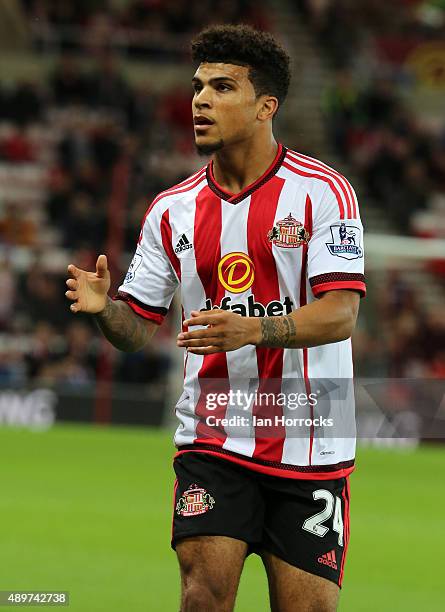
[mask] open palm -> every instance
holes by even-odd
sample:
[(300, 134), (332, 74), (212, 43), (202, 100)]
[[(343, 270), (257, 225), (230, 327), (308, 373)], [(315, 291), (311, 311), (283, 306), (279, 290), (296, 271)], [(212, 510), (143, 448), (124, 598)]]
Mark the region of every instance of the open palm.
[(68, 271), (71, 276), (66, 282), (68, 289), (65, 294), (67, 298), (73, 302), (70, 307), (72, 312), (78, 312), (97, 313), (101, 311), (105, 308), (108, 293), (110, 286), (110, 274), (108, 269), (107, 258), (105, 255), (100, 255), (97, 260), (96, 265), (96, 272), (91, 272), (80, 269), (71, 263), (68, 267)]

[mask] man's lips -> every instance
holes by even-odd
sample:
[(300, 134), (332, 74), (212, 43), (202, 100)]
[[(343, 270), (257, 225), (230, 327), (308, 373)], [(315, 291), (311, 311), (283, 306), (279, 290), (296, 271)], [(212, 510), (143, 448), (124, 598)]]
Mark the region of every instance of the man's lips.
[(207, 127), (214, 124), (213, 120), (203, 115), (199, 115), (195, 116), (193, 121), (194, 121), (195, 128), (200, 127)]
[(199, 124), (201, 125), (195, 124), (194, 127), (195, 133), (198, 134), (203, 133), (209, 130), (213, 127), (213, 124)]

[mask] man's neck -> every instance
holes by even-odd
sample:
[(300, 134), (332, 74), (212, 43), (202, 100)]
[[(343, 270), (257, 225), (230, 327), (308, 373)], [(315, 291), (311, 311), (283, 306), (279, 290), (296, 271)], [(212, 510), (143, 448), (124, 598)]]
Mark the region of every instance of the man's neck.
[(278, 147), (277, 143), (271, 134), (271, 138), (260, 146), (251, 142), (234, 145), (230, 147), (225, 147), (213, 155), (213, 172), (215, 180), (225, 191), (235, 194), (239, 193), (253, 183), (265, 173), (272, 163), (276, 156)]

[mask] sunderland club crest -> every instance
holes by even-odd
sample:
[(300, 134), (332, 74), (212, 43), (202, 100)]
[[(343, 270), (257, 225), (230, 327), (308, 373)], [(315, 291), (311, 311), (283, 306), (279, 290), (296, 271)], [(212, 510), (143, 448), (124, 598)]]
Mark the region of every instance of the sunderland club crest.
[(298, 221), (289, 213), (287, 217), (277, 222), (268, 233), (268, 238), (275, 246), (283, 248), (298, 248), (303, 244), (307, 244), (310, 237), (308, 232), (305, 228), (302, 223)]
[(186, 517), (199, 515), (205, 513), (213, 508), (215, 501), (211, 495), (204, 489), (193, 483), (183, 494), (176, 505), (176, 510), (177, 514)]

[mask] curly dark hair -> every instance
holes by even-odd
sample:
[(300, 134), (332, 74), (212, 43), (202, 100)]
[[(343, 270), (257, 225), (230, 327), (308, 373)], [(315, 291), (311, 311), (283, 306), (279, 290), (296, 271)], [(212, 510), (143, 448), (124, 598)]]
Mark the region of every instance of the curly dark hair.
[(257, 30), (247, 25), (217, 25), (206, 28), (191, 41), (191, 48), (192, 60), (201, 63), (205, 62), (214, 63), (221, 62), (249, 67), (249, 78), (253, 85), (257, 97), (265, 94), (276, 96), (280, 106), (284, 101), (288, 91), (290, 80), (290, 58), (282, 46), (268, 33)]

